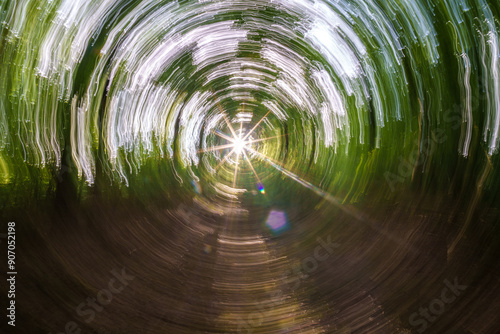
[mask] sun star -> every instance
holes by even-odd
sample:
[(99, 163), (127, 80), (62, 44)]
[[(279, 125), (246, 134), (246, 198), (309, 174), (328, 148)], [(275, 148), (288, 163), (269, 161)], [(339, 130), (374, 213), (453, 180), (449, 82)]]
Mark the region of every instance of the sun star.
[[(236, 130), (220, 106), (219, 107), (230, 134), (225, 133), (219, 130), (214, 130), (212, 133), (226, 141), (226, 144), (214, 146), (198, 151), (198, 153), (221, 151), (230, 149), (228, 154), (227, 152), (215, 168), (215, 172), (224, 164), (228, 162), (234, 164), (233, 188), (236, 187), (239, 167), (242, 161), (246, 162), (250, 168), (255, 178), (257, 187), (262, 194), (266, 194), (263, 184), (252, 163), (251, 158), (259, 156), (260, 160), (266, 161), (266, 156), (256, 150), (253, 146), (254, 143), (264, 142), (268, 140), (279, 138), (286, 135), (279, 135), (270, 137), (254, 139), (252, 135), (259, 126), (266, 118), (270, 112), (269, 110), (251, 129), (247, 131), (243, 127), (243, 123), (240, 122), (239, 130)], [(234, 160), (228, 159), (234, 155)], [(280, 171), (282, 168), (278, 168)]]
[[(353, 210), (348, 209), (340, 205), (339, 199), (335, 197), (286, 168), (283, 162), (278, 161), (260, 152), (254, 144), (286, 136), (286, 134), (254, 139), (252, 135), (269, 114), (270, 110), (248, 131), (244, 130), (241, 122), (238, 133), (230, 122), (220, 106), (219, 106), (225, 122), (230, 132), (229, 135), (219, 130), (213, 130), (213, 134), (225, 140), (226, 144), (211, 147), (197, 151), (200, 153), (220, 151), (230, 149), (230, 153), (226, 153), (214, 170), (216, 171), (224, 164), (229, 162), (234, 164), (233, 189), (237, 184), (239, 166), (242, 160), (248, 164), (255, 178), (257, 188), (264, 196), (266, 193), (263, 183), (260, 178), (252, 163), (251, 158), (257, 158), (299, 184), (309, 189), (340, 208), (344, 211), (357, 219), (362, 220), (361, 216)], [(236, 157), (235, 161), (228, 160), (233, 155)]]

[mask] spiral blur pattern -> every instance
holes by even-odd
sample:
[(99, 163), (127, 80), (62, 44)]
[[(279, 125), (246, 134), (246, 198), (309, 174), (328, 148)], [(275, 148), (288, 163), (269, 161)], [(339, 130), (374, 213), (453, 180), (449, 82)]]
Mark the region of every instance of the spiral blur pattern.
[[(68, 321), (75, 321), (82, 333), (448, 333), (496, 333), (499, 325), (499, 293), (500, 213), (498, 159), (500, 144), (500, 3), (496, 0), (254, 0), (177, 0), (8, 0), (0, 2), (2, 29), (0, 50), (0, 193), (2, 221), (17, 221), (19, 254), (18, 328), (24, 333), (62, 332)], [(136, 276), (133, 282), (90, 320), (74, 312), (78, 305), (107, 285), (112, 269), (123, 267)], [(441, 296), (441, 289), (452, 281), (468, 287), (429, 318), (418, 312)]]

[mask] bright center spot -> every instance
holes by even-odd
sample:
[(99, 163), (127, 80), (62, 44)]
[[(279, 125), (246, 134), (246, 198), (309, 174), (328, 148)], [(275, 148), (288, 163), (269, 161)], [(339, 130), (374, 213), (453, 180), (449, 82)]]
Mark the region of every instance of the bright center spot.
[(245, 146), (245, 143), (241, 138), (237, 138), (234, 142), (234, 149), (236, 154), (241, 154)]

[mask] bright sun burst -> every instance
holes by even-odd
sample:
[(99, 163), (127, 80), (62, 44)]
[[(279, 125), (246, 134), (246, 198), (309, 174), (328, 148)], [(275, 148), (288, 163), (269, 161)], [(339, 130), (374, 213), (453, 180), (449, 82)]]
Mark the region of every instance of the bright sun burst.
[(266, 194), (263, 184), (252, 163), (247, 153), (252, 153), (252, 157), (256, 157), (267, 164), (301, 185), (311, 190), (317, 194), (340, 208), (345, 212), (360, 220), (361, 218), (357, 213), (349, 209), (339, 206), (339, 200), (317, 186), (300, 177), (295, 173), (287, 169), (283, 163), (271, 158), (252, 147), (254, 143), (267, 141), (273, 139), (279, 138), (288, 135), (286, 134), (278, 135), (270, 137), (254, 139), (251, 136), (254, 132), (270, 113), (269, 111), (256, 123), (250, 131), (244, 133), (243, 128), (243, 124), (241, 121), (238, 134), (220, 106), (219, 107), (227, 126), (230, 131), (230, 135), (226, 134), (219, 130), (214, 130), (213, 133), (222, 139), (226, 140), (226, 144), (215, 146), (200, 150), (198, 153), (221, 151), (230, 148), (230, 152), (225, 155), (216, 167), (215, 172), (235, 154), (236, 158), (234, 164), (234, 169), (233, 188), (236, 188), (240, 159), (248, 164), (254, 175), (257, 188), (262, 194)]
[(233, 187), (236, 186), (238, 171), (240, 163), (240, 160), (244, 160), (250, 167), (257, 182), (257, 187), (261, 193), (266, 194), (261, 181), (248, 155), (249, 152), (260, 154), (252, 148), (252, 143), (261, 142), (275, 137), (255, 139), (257, 140), (251, 139), (251, 136), (268, 115), (271, 112), (269, 111), (255, 124), (251, 130), (245, 133), (243, 131), (243, 123), (240, 123), (238, 134), (224, 112), (222, 112), (222, 108), (220, 108), (227, 126), (230, 131), (230, 135), (224, 133), (218, 130), (213, 133), (227, 142), (225, 145), (213, 146), (200, 151), (199, 153), (212, 152), (226, 149), (230, 150), (219, 163), (215, 169), (217, 171), (223, 164), (227, 162), (230, 157), (235, 156), (234, 173)]
[[(226, 144), (206, 148), (199, 151), (198, 153), (212, 152), (226, 150), (230, 150), (221, 160), (215, 168), (216, 171), (227, 162), (234, 166), (233, 188), (237, 186), (238, 172), (241, 161), (247, 163), (253, 173), (256, 183), (257, 188), (262, 194), (266, 194), (263, 184), (253, 165), (248, 153), (252, 153), (252, 157), (256, 157), (264, 162), (300, 184), (312, 190), (318, 194), (330, 200), (330, 196), (318, 187), (303, 179), (294, 173), (286, 169), (282, 163), (269, 157), (252, 147), (256, 142), (263, 142), (285, 136), (286, 134), (263, 138), (253, 139), (252, 135), (259, 126), (266, 118), (270, 112), (269, 110), (249, 131), (245, 133), (243, 128), (243, 124), (241, 121), (238, 132), (234, 129), (233, 125), (229, 120), (222, 108), (219, 106), (221, 112), (230, 134), (227, 134), (219, 130), (214, 130), (213, 133), (217, 136), (225, 140)], [(232, 160), (227, 160), (233, 156), (236, 158)]]

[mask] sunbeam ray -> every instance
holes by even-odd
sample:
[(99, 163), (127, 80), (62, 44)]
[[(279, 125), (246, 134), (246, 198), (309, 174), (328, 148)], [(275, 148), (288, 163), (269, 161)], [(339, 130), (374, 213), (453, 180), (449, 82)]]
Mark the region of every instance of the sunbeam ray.
[(202, 149), (198, 150), (198, 154), (199, 153), (211, 152), (225, 149), (229, 148), (233, 148), (234, 146), (234, 144), (232, 143), (230, 144), (220, 145), (218, 146), (210, 147), (206, 149)]
[(253, 132), (260, 124), (268, 115), (271, 111), (269, 110), (255, 125), (243, 138), (243, 141), (245, 141)]
[(221, 133), (218, 131), (213, 131), (214, 134), (233, 143), (235, 140), (235, 138), (229, 136), (223, 133)]
[(265, 141), (271, 139), (273, 139), (283, 137), (288, 135), (286, 134), (281, 134), (283, 135), (274, 136), (263, 138), (261, 138), (253, 140), (249, 140), (248, 143), (251, 144), (260, 142)]
[[(264, 185), (263, 184), (253, 166), (253, 165), (246, 152), (244, 151), (248, 149), (249, 148), (245, 148), (242, 152), (245, 158), (245, 160), (249, 165), (257, 181), (257, 185), (258, 184)], [(264, 191), (263, 193), (265, 193)]]

